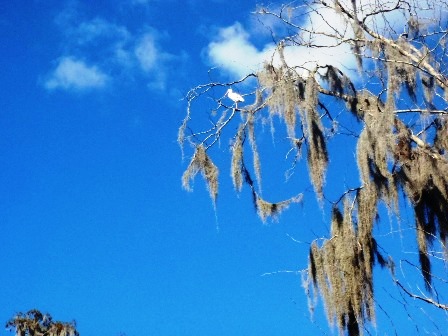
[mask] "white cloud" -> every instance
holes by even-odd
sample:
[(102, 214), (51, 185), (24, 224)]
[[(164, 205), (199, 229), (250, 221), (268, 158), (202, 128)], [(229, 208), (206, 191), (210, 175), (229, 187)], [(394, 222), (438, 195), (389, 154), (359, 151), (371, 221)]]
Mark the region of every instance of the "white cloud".
[(262, 50), (258, 50), (249, 40), (250, 36), (246, 31), (241, 24), (237, 22), (233, 25), (225, 28), (220, 29), (216, 40), (209, 44), (207, 50), (207, 54), (212, 64), (221, 68), (226, 71), (238, 76), (242, 76), (253, 71), (257, 71), (270, 53), (271, 55), (274, 49), (274, 44), (267, 44)]
[(69, 57), (64, 57), (59, 60), (59, 62), (57, 66), (45, 83), (45, 87), (50, 90), (57, 89), (70, 89), (81, 90), (101, 88), (105, 86), (109, 80), (108, 76), (95, 66), (89, 66), (82, 61)]
[[(295, 66), (310, 70), (318, 64), (334, 65), (346, 71), (356, 71), (356, 61), (348, 44), (337, 45), (336, 40), (327, 35), (334, 34), (336, 30), (347, 37), (351, 29), (345, 30), (347, 23), (332, 9), (325, 8), (318, 12), (310, 10), (308, 15), (303, 17), (301, 24), (305, 31), (317, 31), (322, 34), (314, 34), (309, 40), (315, 47), (311, 48), (296, 46), (287, 46), (284, 52), (286, 60), (289, 66)], [(241, 77), (249, 73), (260, 69), (264, 61), (274, 60), (274, 64), (278, 64), (279, 60), (272, 41), (258, 47), (251, 41), (267, 36), (259, 28), (251, 27), (252, 35), (238, 22), (230, 26), (220, 29), (217, 35), (207, 47), (206, 52), (211, 65), (216, 66), (228, 73)], [(396, 30), (397, 34), (402, 33), (406, 23), (406, 12), (394, 11), (378, 17), (371, 16), (367, 22), (375, 25), (375, 29), (380, 31), (384, 28)], [(394, 7), (396, 2), (379, 2), (375, 0), (357, 0), (357, 7), (363, 15), (370, 13), (378, 6), (385, 8)], [(282, 34), (281, 27), (269, 18), (263, 22), (269, 24), (274, 33)], [(350, 8), (352, 0), (342, 0), (343, 6)], [(306, 40), (309, 36), (304, 34), (300, 37)]]
[[(261, 69), (263, 62), (273, 60), (276, 65), (279, 61), (278, 56), (275, 52), (275, 47), (273, 43), (267, 43), (262, 48), (258, 48), (251, 42), (249, 33), (244, 29), (240, 23), (235, 23), (234, 25), (221, 29), (218, 34), (218, 37), (208, 45), (207, 52), (208, 57), (213, 66), (217, 66), (226, 71), (240, 77)], [(309, 48), (294, 46), (290, 46), (285, 49), (284, 53), (287, 63), (291, 66), (299, 66), (309, 69), (313, 68), (317, 64), (332, 64), (338, 66), (355, 67), (355, 59), (347, 46), (342, 46), (327, 48)], [(324, 36), (318, 36), (312, 41), (318, 45), (331, 45), (335, 42)], [(322, 18), (319, 16), (311, 18), (314, 25), (321, 24)]]

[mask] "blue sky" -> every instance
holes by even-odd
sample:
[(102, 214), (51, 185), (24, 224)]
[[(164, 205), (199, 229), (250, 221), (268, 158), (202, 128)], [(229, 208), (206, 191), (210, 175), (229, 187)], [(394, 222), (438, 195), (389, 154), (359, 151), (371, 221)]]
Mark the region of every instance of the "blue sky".
[(81, 335), (168, 335), (279, 334), (291, 334), (300, 330), (300, 321), (309, 321), (307, 309), (296, 297), (302, 296), (299, 277), (294, 275), (262, 277), (262, 273), (298, 267), (295, 256), (307, 248), (300, 247), (285, 235), (295, 230), (284, 225), (263, 226), (254, 213), (248, 194), (235, 197), (228, 182), (224, 182), (217, 212), (220, 228), (217, 233), (214, 210), (201, 180), (196, 181), (194, 194), (181, 189), (181, 176), (185, 167), (176, 139), (186, 105), (180, 100), (190, 87), (207, 80), (207, 70), (214, 65), (207, 55), (207, 45), (219, 37), (219, 29), (240, 21), (251, 27), (250, 13), (256, 5), (248, 1), (236, 2), (231, 9), (222, 1), (35, 1), (3, 1), (0, 7), (0, 29), (2, 48), (0, 56), (0, 86), (3, 93), (0, 102), (0, 163), (1, 274), (0, 321), (6, 322), (16, 312), (37, 308), (61, 320), (76, 319)]
[[(156, 0), (68, 1), (19, 0), (0, 3), (0, 90), (0, 221), (1, 225), (0, 322), (5, 322), (17, 312), (37, 308), (60, 320), (76, 320), (82, 336), (143, 335), (312, 335), (329, 333), (319, 304), (313, 322), (309, 315), (299, 275), (281, 271), (294, 271), (306, 268), (307, 242), (328, 234), (328, 213), (322, 213), (312, 196), (305, 205), (295, 205), (276, 222), (261, 223), (254, 211), (248, 190), (235, 196), (228, 171), (228, 150), (225, 145), (216, 150), (222, 154), (220, 195), (215, 213), (203, 182), (197, 178), (193, 194), (181, 189), (181, 177), (186, 165), (176, 141), (177, 130), (185, 114), (185, 101), (181, 99), (191, 87), (209, 81), (208, 70), (215, 66), (214, 78), (233, 81), (245, 72), (254, 70), (272, 46), (269, 34), (262, 30), (250, 12), (255, 9), (256, 1), (238, 1), (229, 6), (226, 1), (160, 1)], [(282, 174), (264, 184), (276, 200), (310, 187), (308, 182), (297, 175), (286, 185)], [(349, 167), (351, 152), (334, 160), (336, 176), (356, 185), (357, 177)], [(268, 176), (278, 168), (268, 165), (265, 172)], [(258, 146), (273, 146), (268, 140)], [(278, 160), (282, 159), (285, 152), (278, 151)]]

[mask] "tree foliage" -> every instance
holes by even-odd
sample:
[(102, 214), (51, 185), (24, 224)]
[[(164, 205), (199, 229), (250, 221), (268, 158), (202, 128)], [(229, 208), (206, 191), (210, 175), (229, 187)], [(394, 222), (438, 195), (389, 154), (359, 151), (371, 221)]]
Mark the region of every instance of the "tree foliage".
[(18, 336), (78, 336), (79, 334), (76, 328), (75, 322), (67, 323), (66, 322), (54, 321), (49, 314), (43, 314), (34, 308), (26, 313), (19, 313), (7, 322), (6, 328), (10, 330), (15, 330), (15, 335)]
[[(299, 169), (298, 161), (304, 160), (316, 197), (322, 205), (331, 207), (332, 217), (328, 239), (315, 241), (311, 244), (305, 282), (308, 293), (319, 293), (324, 300), (329, 323), (350, 335), (360, 335), (366, 322), (375, 322), (375, 304), (373, 268), (376, 263), (389, 269), (396, 285), (404, 294), (443, 310), (448, 310), (448, 306), (442, 302), (434, 285), (433, 260), (446, 262), (448, 233), (448, 73), (447, 61), (448, 5), (445, 1), (429, 0), (425, 1), (310, 0), (294, 2), (276, 9), (258, 8), (256, 15), (277, 19), (276, 25), (271, 27), (276, 46), (259, 70), (233, 82), (210, 82), (191, 89), (187, 96), (187, 115), (179, 130), (178, 140), (182, 147), (189, 143), (195, 152), (183, 178), (185, 188), (198, 171), (203, 172), (214, 201), (218, 192), (218, 171), (209, 154), (225, 135), (230, 138), (231, 146), (230, 164), (232, 181), (238, 193), (246, 183), (252, 192), (254, 204), (262, 220), (277, 214), (293, 202), (302, 201), (303, 193), (281, 202), (271, 203), (262, 198), (261, 163), (257, 142), (264, 134), (264, 125), (269, 124), (273, 127), (283, 124), (295, 158), (292, 169)], [(393, 256), (383, 256), (373, 230), (382, 203), (387, 206), (390, 216), (399, 222), (406, 205), (412, 209), (418, 258), (426, 292), (416, 294), (396, 277)], [(359, 173), (359, 185), (345, 190), (336, 202), (328, 202), (326, 179), (329, 163), (337, 153), (329, 151), (329, 145), (335, 138), (346, 136), (356, 140), (355, 160)], [(335, 58), (342, 53), (351, 53), (356, 68), (347, 68), (345, 64), (312, 62), (295, 58), (303, 48), (312, 53), (334, 52)], [(212, 126), (207, 129), (195, 129), (196, 107), (210, 97), (214, 98)], [(239, 87), (248, 102), (252, 96), (252, 104), (232, 106), (224, 96), (215, 99), (215, 94), (230, 86)], [(350, 118), (357, 125), (351, 128), (344, 125)]]

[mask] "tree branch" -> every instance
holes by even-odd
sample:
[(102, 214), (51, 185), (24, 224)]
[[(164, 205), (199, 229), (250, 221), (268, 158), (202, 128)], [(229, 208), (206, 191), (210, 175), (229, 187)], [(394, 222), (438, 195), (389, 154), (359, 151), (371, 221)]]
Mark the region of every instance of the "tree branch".
[(408, 290), (397, 280), (395, 280), (395, 282), (406, 294), (412, 298), (420, 300), (433, 305), (438, 308), (448, 311), (448, 305), (437, 302), (435, 300), (420, 296), (412, 293)]

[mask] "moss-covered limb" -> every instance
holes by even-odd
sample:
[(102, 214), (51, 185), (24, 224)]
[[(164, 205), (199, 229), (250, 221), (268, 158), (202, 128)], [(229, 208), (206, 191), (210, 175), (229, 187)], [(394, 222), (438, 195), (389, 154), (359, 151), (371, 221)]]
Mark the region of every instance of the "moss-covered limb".
[[(232, 110), (217, 98), (217, 107), (227, 111), (217, 124), (231, 130), (231, 177), (237, 193), (245, 183), (250, 187), (255, 208), (264, 223), (269, 217), (275, 217), (290, 204), (301, 200), (294, 198), (275, 203), (268, 202), (261, 194), (261, 172), (264, 156), (263, 128), (266, 124), (277, 131), (271, 135), (283, 134), (281, 141), (289, 140), (292, 151), (297, 153), (293, 161), (293, 168), (308, 169), (306, 180), (310, 182), (323, 209), (334, 206), (329, 239), (313, 243), (310, 248), (307, 286), (311, 304), (318, 294), (324, 299), (328, 320), (337, 326), (341, 333), (361, 334), (365, 322), (375, 322), (373, 283), (373, 267), (375, 263), (393, 268), (393, 262), (381, 255), (374, 232), (374, 224), (378, 219), (378, 206), (383, 202), (399, 220), (402, 197), (410, 202), (415, 222), (416, 253), (427, 289), (432, 291), (431, 246), (436, 239), (440, 248), (446, 250), (448, 233), (448, 121), (447, 88), (446, 25), (441, 18), (433, 32), (420, 21), (418, 1), (370, 2), (328, 0), (324, 1), (308, 1), (281, 6), (278, 14), (265, 9), (258, 10), (261, 15), (271, 15), (292, 30), (277, 38), (278, 44), (255, 75), (257, 82), (251, 92), (243, 96), (255, 97), (255, 103), (233, 110), (232, 121), (241, 115), (241, 122), (225, 122)], [(337, 181), (327, 181), (327, 170), (333, 167), (331, 163), (339, 150), (332, 151), (331, 141), (342, 134), (349, 135), (356, 148), (353, 163), (357, 165), (360, 179), (359, 187), (344, 190), (336, 202), (327, 202), (326, 185)], [(301, 59), (302, 51), (326, 51), (341, 47), (358, 60), (358, 73), (350, 68), (328, 59)], [(402, 33), (388, 25), (387, 16), (397, 10), (409, 20)], [(216, 144), (216, 127), (192, 142), (193, 147), (204, 145), (203, 138), (207, 138), (212, 145)], [(332, 127), (353, 122), (352, 132), (336, 132)], [(189, 165), (187, 177), (201, 171), (196, 161)], [(340, 26), (326, 14), (330, 13), (340, 17)], [(338, 56), (342, 49), (334, 49)], [(296, 164), (303, 159), (303, 165)], [(307, 155), (299, 155), (304, 150)]]
[(204, 178), (207, 184), (211, 198), (215, 203), (218, 193), (218, 179), (219, 171), (217, 167), (210, 158), (207, 154), (204, 146), (201, 145), (197, 147), (188, 167), (187, 168), (182, 177), (182, 186), (187, 190), (191, 192), (192, 188), (191, 184), (197, 174), (200, 172)]
[(272, 203), (267, 201), (263, 199), (260, 195), (256, 194), (255, 202), (255, 206), (257, 210), (259, 217), (265, 222), (267, 218), (277, 218), (281, 212), (285, 210), (293, 203), (298, 203), (302, 202), (303, 196), (301, 193), (291, 198), (276, 203)]

